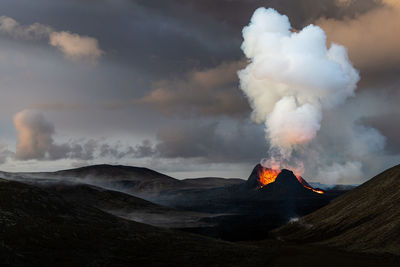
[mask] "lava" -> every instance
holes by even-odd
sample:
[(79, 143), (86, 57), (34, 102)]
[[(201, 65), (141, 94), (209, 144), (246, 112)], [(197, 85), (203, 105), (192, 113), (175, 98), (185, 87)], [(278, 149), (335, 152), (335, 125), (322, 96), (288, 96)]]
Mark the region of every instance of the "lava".
[(277, 177), (280, 172), (280, 170), (276, 170), (267, 168), (260, 168), (258, 173), (259, 179), (261, 186), (262, 187), (266, 186), (268, 184), (275, 182), (275, 181)]
[(303, 187), (304, 187), (315, 192), (319, 194), (324, 194), (325, 192), (323, 190), (319, 189), (315, 189), (310, 186), (304, 185), (302, 182)]
[[(260, 186), (261, 188), (269, 184), (274, 182), (281, 171), (281, 170), (265, 168), (263, 168), (263, 167), (259, 169), (258, 174)], [(319, 194), (323, 194), (326, 193), (322, 190), (318, 188), (314, 188), (310, 185), (299, 175), (295, 175), (297, 179), (302, 186)]]

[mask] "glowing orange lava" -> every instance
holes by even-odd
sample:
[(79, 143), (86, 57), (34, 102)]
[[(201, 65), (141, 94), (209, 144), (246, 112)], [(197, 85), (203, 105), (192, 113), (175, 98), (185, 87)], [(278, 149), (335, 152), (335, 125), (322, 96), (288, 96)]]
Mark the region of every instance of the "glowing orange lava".
[(323, 194), (325, 193), (324, 191), (320, 189), (316, 189), (310, 186), (300, 175), (296, 175), (296, 177), (298, 180), (303, 186), (304, 187), (315, 192), (319, 194)]
[[(274, 182), (281, 171), (281, 170), (265, 168), (260, 168), (258, 172), (259, 179), (260, 185), (261, 183), (261, 188), (269, 184)], [(323, 194), (325, 193), (323, 190), (319, 189), (315, 189), (308, 184), (300, 175), (296, 175), (297, 180), (302, 184), (302, 186), (319, 194)]]
[(275, 182), (276, 178), (280, 172), (280, 170), (276, 170), (265, 168), (260, 168), (259, 171), (258, 176), (259, 174), (259, 182), (261, 183), (261, 187), (263, 187), (270, 183)]

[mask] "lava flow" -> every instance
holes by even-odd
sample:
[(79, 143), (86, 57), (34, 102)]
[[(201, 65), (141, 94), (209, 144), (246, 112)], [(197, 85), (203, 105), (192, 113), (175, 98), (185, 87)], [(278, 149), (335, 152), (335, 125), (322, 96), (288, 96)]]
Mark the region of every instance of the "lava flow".
[(324, 194), (325, 192), (322, 190), (318, 188), (314, 188), (310, 185), (300, 176), (296, 175), (297, 180), (306, 188), (320, 194)]
[[(269, 184), (274, 182), (281, 171), (281, 170), (272, 169), (266, 168), (260, 168), (258, 172), (258, 175), (261, 188)], [(302, 186), (319, 194), (324, 194), (325, 192), (324, 191), (320, 189), (316, 189), (309, 185), (301, 176), (297, 175), (295, 175), (297, 179)]]
[(275, 181), (277, 177), (280, 172), (280, 170), (276, 170), (267, 168), (260, 168), (258, 172), (259, 179), (260, 185), (261, 183), (261, 188), (267, 185), (268, 184), (275, 182)]

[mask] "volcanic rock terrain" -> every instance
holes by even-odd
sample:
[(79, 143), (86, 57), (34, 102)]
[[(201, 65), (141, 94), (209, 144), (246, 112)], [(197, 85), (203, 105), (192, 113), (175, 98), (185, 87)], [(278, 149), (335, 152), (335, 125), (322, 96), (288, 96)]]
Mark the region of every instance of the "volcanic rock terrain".
[[(257, 176), (261, 168), (258, 164), (247, 182), (228, 184), (214, 179), (201, 181), (204, 187), (160, 191), (159, 195), (174, 193), (178, 199), (186, 197), (195, 192), (194, 200), (202, 200), (204, 205), (208, 196), (212, 207), (232, 209), (233, 204), (240, 213), (220, 216), (181, 210), (158, 205), (131, 195), (102, 187), (79, 183), (75, 180), (61, 181), (48, 174), (33, 175), (2, 173), (6, 178), (20, 181), (0, 180), (0, 257), (4, 266), (133, 266), (211, 266), (321, 266), (321, 262), (326, 266), (398, 266), (398, 259), (395, 255), (398, 248), (398, 217), (397, 206), (398, 188), (394, 185), (399, 177), (399, 167), (390, 170), (312, 214), (295, 220), (274, 232), (272, 236), (279, 239), (254, 240), (269, 237), (268, 232), (272, 227), (286, 222), (288, 211), (307, 212), (343, 193), (327, 191), (322, 195), (305, 187), (292, 172), (285, 170), (279, 173), (273, 182), (264, 186), (249, 186)], [(250, 241), (235, 243), (223, 241), (175, 230), (165, 229), (186, 221), (182, 230), (233, 240), (245, 239)], [(156, 214), (162, 228), (140, 223), (141, 214)], [(172, 217), (171, 226), (161, 221)], [(345, 252), (344, 248), (349, 248), (357, 252)], [(147, 223), (158, 220), (152, 219), (143, 220)], [(218, 206), (218, 200), (226, 201)], [(385, 224), (378, 225), (381, 218)], [(308, 224), (312, 224), (310, 231)]]
[(353, 190), (332, 201), (332, 203), (306, 216), (301, 218), (296, 222), (290, 223), (275, 231), (274, 234), (281, 239), (293, 241), (301, 243), (317, 243), (347, 249), (352, 251), (382, 253), (400, 254), (400, 166), (399, 165), (385, 171)]
[(135, 263), (139, 266), (158, 266), (168, 264), (172, 266), (185, 266), (192, 261), (199, 266), (203, 266), (217, 263), (222, 266), (230, 266), (237, 264), (245, 266), (268, 262), (269, 255), (260, 249), (243, 245), (238, 245), (180, 232), (161, 229), (132, 221), (124, 220), (104, 212), (89, 205), (67, 200), (55, 192), (22, 183), (0, 179), (0, 256), (2, 266), (108, 266), (131, 266)]
[(259, 185), (260, 173), (264, 169), (261, 165), (257, 165), (252, 172), (247, 181), (239, 179), (205, 178), (179, 180), (146, 168), (105, 165), (95, 165), (81, 168), (50, 173), (3, 173), (4, 177), (15, 180), (54, 190), (68, 200), (91, 205), (104, 211), (117, 216), (156, 226), (171, 228), (178, 228), (182, 230), (227, 240), (245, 240), (262, 239), (268, 236), (269, 230), (282, 225), (294, 218), (307, 214), (329, 203), (332, 199), (346, 191), (340, 190), (331, 190), (322, 195), (304, 187), (291, 171), (285, 170), (277, 174), (276, 181), (262, 187)]

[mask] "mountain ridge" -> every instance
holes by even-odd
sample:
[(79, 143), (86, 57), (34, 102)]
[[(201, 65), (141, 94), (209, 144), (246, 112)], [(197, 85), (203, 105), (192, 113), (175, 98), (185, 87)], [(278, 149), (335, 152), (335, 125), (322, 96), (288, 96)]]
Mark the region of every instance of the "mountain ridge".
[(389, 253), (400, 255), (400, 207), (400, 165), (397, 165), (377, 175), (368, 181), (356, 188), (339, 197), (326, 206), (312, 213), (301, 218), (296, 222), (290, 223), (272, 232), (275, 236), (285, 240), (305, 243), (314, 242), (347, 249), (352, 251), (382, 253)]

